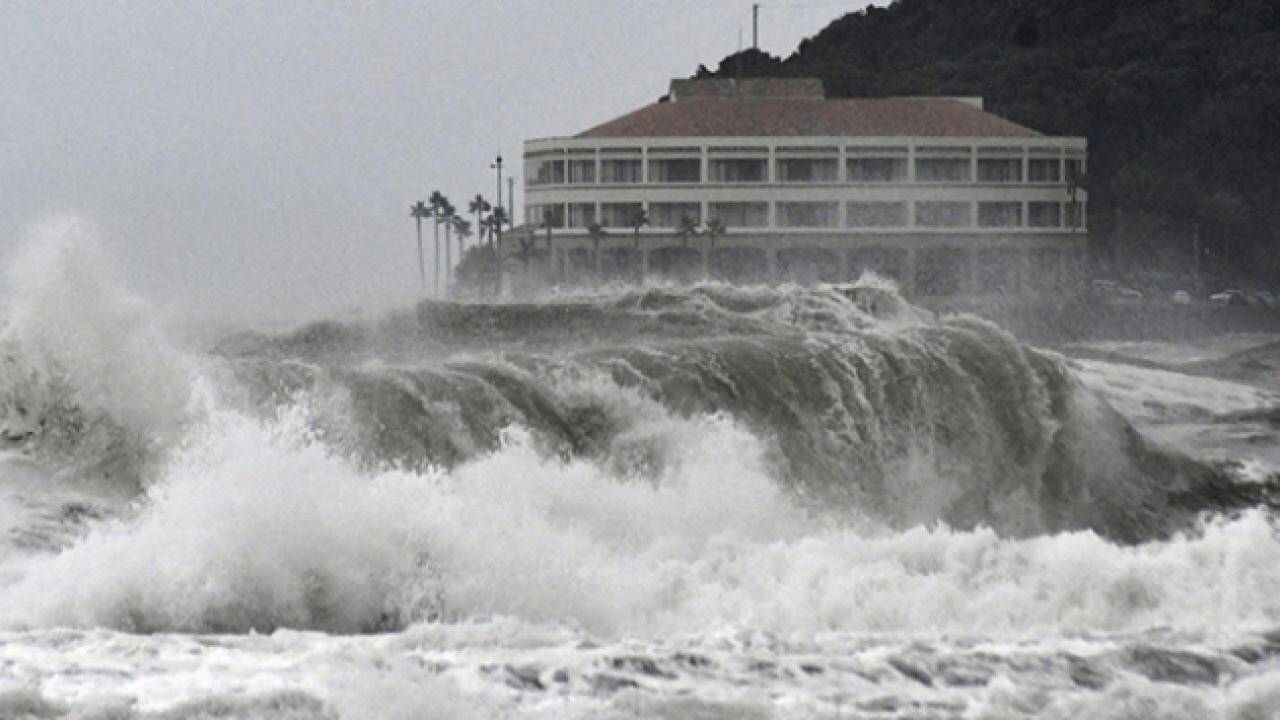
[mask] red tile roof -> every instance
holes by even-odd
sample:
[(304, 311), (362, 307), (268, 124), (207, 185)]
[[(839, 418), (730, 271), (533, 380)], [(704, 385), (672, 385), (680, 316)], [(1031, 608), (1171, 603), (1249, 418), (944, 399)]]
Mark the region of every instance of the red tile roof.
[(686, 97), (677, 101), (655, 103), (580, 133), (577, 137), (594, 138), (744, 136), (770, 137), (775, 136), (962, 137), (1024, 138), (1040, 136), (1037, 132), (1004, 119), (960, 100), (940, 98), (828, 99), (817, 97)]

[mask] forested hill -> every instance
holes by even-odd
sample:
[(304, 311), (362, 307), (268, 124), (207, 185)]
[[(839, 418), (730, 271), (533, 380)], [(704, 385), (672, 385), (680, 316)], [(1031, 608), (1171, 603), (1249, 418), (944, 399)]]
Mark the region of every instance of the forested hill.
[(1201, 228), (1208, 266), (1227, 273), (1280, 274), (1280, 3), (1275, 0), (898, 0), (887, 8), (872, 7), (839, 18), (784, 60), (751, 50), (726, 58), (714, 73), (700, 66), (698, 76), (817, 76), (832, 96), (941, 95), (982, 95), (991, 111), (1048, 134), (1085, 136), (1090, 141), (1090, 167), (1086, 185), (1091, 194), (1091, 229), (1099, 255), (1149, 263), (1154, 256), (1171, 269), (1189, 266), (1192, 230)]

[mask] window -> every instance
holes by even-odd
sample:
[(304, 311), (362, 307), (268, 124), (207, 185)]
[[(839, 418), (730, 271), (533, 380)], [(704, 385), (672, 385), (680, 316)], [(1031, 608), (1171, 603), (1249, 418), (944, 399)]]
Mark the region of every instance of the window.
[(590, 160), (575, 160), (569, 161), (568, 168), (568, 182), (571, 184), (588, 184), (595, 183), (596, 173), (596, 164), (594, 159)]
[(569, 206), (569, 227), (574, 228), (587, 228), (596, 221), (596, 209), (594, 203), (571, 203)]
[(526, 219), (539, 227), (543, 227), (549, 216), (551, 228), (565, 228), (565, 208), (563, 204), (546, 204), (526, 206)]
[(861, 158), (852, 158), (847, 161), (847, 173), (849, 182), (892, 182), (905, 181), (907, 177), (907, 158), (895, 157), (863, 157)]
[(649, 161), (649, 183), (696, 183), (701, 182), (701, 160), (694, 158), (684, 158), (682, 159), (658, 159)]
[(1028, 218), (1029, 226), (1035, 228), (1057, 228), (1061, 227), (1062, 216), (1060, 203), (1054, 202), (1029, 202), (1028, 207)]
[(1083, 160), (1075, 158), (1068, 158), (1065, 162), (1065, 166), (1066, 170), (1065, 175), (1066, 182), (1073, 185), (1078, 183), (1084, 174)]
[(1066, 205), (1066, 227), (1071, 228), (1084, 228), (1084, 208), (1083, 203), (1077, 202), (1068, 202)]
[(719, 220), (725, 227), (768, 227), (768, 203), (762, 202), (741, 202), (737, 203), (727, 202), (725, 203), (709, 203), (708, 213), (710, 217)]
[(971, 226), (971, 208), (969, 203), (963, 202), (928, 201), (915, 203), (916, 225), (924, 227), (966, 227)]
[(1028, 161), (1028, 181), (1035, 183), (1056, 183), (1061, 181), (1061, 164), (1059, 159), (1033, 158)]
[(600, 222), (603, 226), (613, 228), (628, 228), (632, 227), (637, 216), (641, 213), (643, 208), (640, 202), (632, 203), (602, 203), (600, 207)]
[(637, 159), (614, 159), (610, 160), (602, 160), (600, 164), (601, 183), (640, 183), (642, 179), (642, 168), (641, 161)]
[(958, 158), (917, 158), (916, 163), (916, 180), (922, 182), (970, 182), (972, 177), (970, 160)]
[(531, 185), (561, 184), (565, 182), (565, 165), (563, 160), (551, 160), (536, 161), (526, 166), (526, 184)]
[(701, 224), (701, 204), (696, 203), (649, 203), (649, 219), (653, 227), (670, 228), (676, 228), (680, 225), (682, 218), (687, 216), (696, 224)]
[(777, 206), (777, 224), (781, 227), (838, 227), (839, 204), (835, 202), (779, 202)]
[(714, 182), (727, 183), (757, 183), (768, 182), (768, 162), (764, 159), (712, 159), (710, 163), (710, 180)]
[(777, 160), (778, 180), (782, 183), (835, 183), (838, 179), (838, 158), (788, 158)]
[(1018, 202), (978, 202), (978, 219), (980, 227), (1022, 227), (1022, 204)]
[(979, 182), (1008, 183), (1022, 182), (1022, 160), (1015, 158), (982, 158), (977, 161)]
[(883, 201), (866, 201), (864, 202), (848, 202), (847, 207), (847, 214), (846, 225), (850, 227), (902, 227), (907, 225), (907, 208), (905, 202)]

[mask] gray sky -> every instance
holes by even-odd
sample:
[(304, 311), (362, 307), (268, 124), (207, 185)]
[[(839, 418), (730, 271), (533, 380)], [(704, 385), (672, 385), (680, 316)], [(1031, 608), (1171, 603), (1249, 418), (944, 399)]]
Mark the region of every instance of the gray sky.
[[(438, 187), (461, 209), (478, 191), (492, 200), (495, 182), (489, 163), (500, 150), (517, 176), (523, 139), (571, 134), (652, 101), (665, 92), (669, 78), (687, 76), (702, 62), (712, 67), (751, 36), (750, 0), (449, 0), (330, 3), (275, 0), (250, 3), (0, 0), (0, 256), (7, 255), (30, 227), (55, 214), (74, 214), (94, 225), (138, 292), (173, 312), (206, 317), (219, 314), (315, 317), (348, 308), (408, 301), (417, 285), (410, 203)], [(867, 1), (761, 2), (761, 47), (783, 57), (839, 15), (867, 6)]]

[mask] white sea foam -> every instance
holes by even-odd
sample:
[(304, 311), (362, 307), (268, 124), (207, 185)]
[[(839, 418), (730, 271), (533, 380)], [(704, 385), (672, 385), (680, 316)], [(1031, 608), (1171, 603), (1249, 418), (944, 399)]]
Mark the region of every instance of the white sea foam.
[(136, 519), (103, 524), (58, 556), (27, 558), (16, 582), (0, 590), (6, 627), (95, 626), (186, 631), (294, 626), (351, 632), (440, 614), (454, 621), (510, 614), (533, 622), (567, 623), (606, 636), (704, 631), (716, 627), (749, 627), (783, 634), (834, 631), (1048, 634), (1137, 630), (1162, 625), (1191, 628), (1262, 626), (1280, 620), (1280, 539), (1262, 512), (1208, 523), (1194, 536), (1121, 548), (1085, 531), (1014, 541), (985, 530), (964, 532), (922, 527), (899, 533), (836, 526), (800, 515), (763, 469), (760, 444), (725, 418), (669, 419), (666, 433), (675, 460), (655, 483), (619, 478), (591, 462), (542, 457), (525, 434), (512, 431), (501, 450), (440, 475), (387, 472), (363, 475), (307, 437), (296, 413), (272, 425), (224, 412), (200, 429), (199, 439), (175, 458)]
[[(48, 247), (29, 250), (14, 278), (20, 298), (6, 335), (25, 371), (46, 372), (79, 403), (140, 437), (159, 437), (155, 472), (132, 509), (82, 527), (55, 547), (0, 557), (0, 664), (18, 677), (0, 688), (0, 715), (16, 708), (47, 715), (298, 716), (326, 713), (347, 717), (584, 716), (767, 716), (777, 708), (798, 717), (843, 712), (845, 699), (877, 700), (910, 714), (912, 697), (974, 717), (1047, 716), (1263, 718), (1275, 708), (1280, 681), (1224, 650), (1213, 656), (1225, 679), (1216, 687), (1176, 687), (1150, 680), (1114, 656), (1127, 638), (1172, 637), (1171, 642), (1234, 642), (1280, 623), (1280, 534), (1263, 510), (1209, 519), (1184, 536), (1123, 547), (1085, 531), (1011, 540), (987, 529), (960, 531), (936, 525), (893, 531), (842, 512), (839, 520), (801, 506), (773, 477), (769, 444), (723, 414), (680, 416), (643, 393), (595, 376), (555, 378), (566, 398), (584, 392), (628, 423), (595, 458), (562, 458), (520, 427), (507, 428), (499, 448), (440, 471), (368, 470), (316, 437), (317, 412), (339, 423), (342, 409), (312, 407), (304, 395), (269, 420), (222, 406), (194, 360), (168, 349), (141, 302), (114, 286), (89, 233), (71, 223), (50, 229)], [(1140, 409), (1142, 394), (1221, 413), (1267, 400), (1244, 390), (1085, 366), (1100, 389)], [(937, 462), (902, 463), (892, 481), (905, 500), (927, 510)], [(829, 328), (840, 305), (830, 293), (806, 296), (780, 312), (801, 327)], [(1068, 669), (1073, 651), (1091, 656), (1109, 686), (1082, 691)], [(0, 528), (12, 532), (29, 512), (30, 492), (0, 506)], [(959, 666), (981, 682), (935, 688), (931, 679)], [(701, 659), (674, 672), (674, 651), (693, 647)], [(344, 637), (279, 627), (343, 633), (399, 629), (391, 635)], [(628, 685), (605, 671), (660, 679)], [(1036, 412), (1049, 401), (1036, 395), (1018, 405)], [(636, 473), (637, 459), (652, 455), (651, 472)], [(1103, 437), (1086, 448), (1112, 448)]]
[(143, 436), (172, 437), (185, 418), (190, 395), (190, 368), (182, 356), (172, 351), (155, 324), (150, 308), (118, 282), (111, 262), (90, 226), (76, 217), (59, 217), (41, 224), (8, 264), (9, 281), (15, 296), (3, 337), (16, 347), (13, 359), (29, 376), (34, 373), (63, 382), (79, 405), (103, 412)]
[(1090, 360), (1075, 360), (1074, 364), (1086, 386), (1100, 394), (1130, 419), (1160, 422), (1182, 419), (1203, 419), (1207, 416), (1249, 412), (1280, 406), (1280, 393), (1243, 384), (1172, 371), (1142, 368), (1115, 363)]

